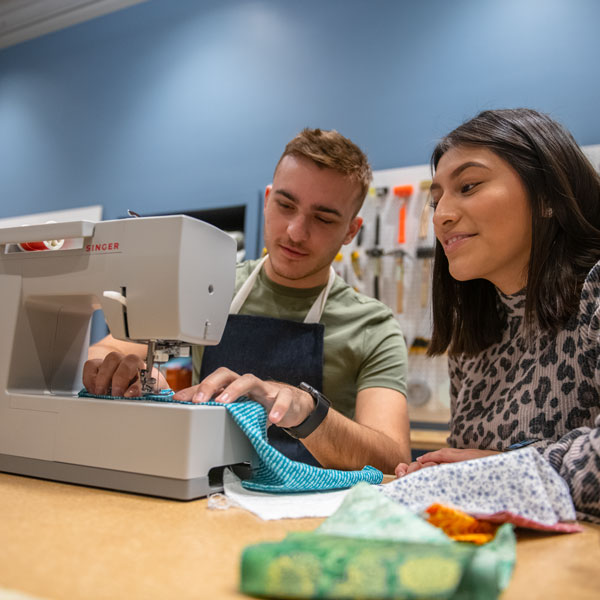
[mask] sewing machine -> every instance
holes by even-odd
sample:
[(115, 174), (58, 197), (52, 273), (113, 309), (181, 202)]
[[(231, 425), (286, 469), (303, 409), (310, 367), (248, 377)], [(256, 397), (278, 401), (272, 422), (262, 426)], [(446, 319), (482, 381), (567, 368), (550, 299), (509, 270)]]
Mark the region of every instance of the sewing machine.
[[(220, 481), (213, 482), (212, 471), (226, 465), (252, 462), (257, 458), (251, 445), (224, 407), (202, 406), (157, 402), (80, 398), (82, 368), (87, 357), (91, 314), (101, 308), (112, 335), (117, 339), (147, 343), (152, 363), (156, 354), (177, 354), (182, 346), (218, 344), (223, 331), (234, 286), (236, 243), (226, 234), (209, 224), (184, 216), (135, 218), (101, 222), (77, 221), (0, 229), (0, 471), (177, 499), (194, 499), (222, 489)], [(30, 251), (41, 240), (64, 240), (63, 244), (45, 244), (53, 249)]]

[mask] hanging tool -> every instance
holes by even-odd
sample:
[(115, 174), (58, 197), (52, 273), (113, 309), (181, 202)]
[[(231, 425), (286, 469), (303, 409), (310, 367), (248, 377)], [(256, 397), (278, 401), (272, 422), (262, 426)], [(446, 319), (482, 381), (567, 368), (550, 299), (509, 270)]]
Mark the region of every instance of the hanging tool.
[(414, 189), (412, 185), (403, 185), (399, 186), (395, 186), (393, 189), (394, 196), (401, 199), (401, 205), (399, 211), (398, 236), (398, 244), (404, 244), (406, 241), (406, 217), (408, 200), (412, 195)]
[(404, 286), (404, 271), (405, 265), (404, 263), (405, 259), (410, 258), (407, 252), (401, 248), (397, 248), (391, 251), (385, 252), (385, 255), (395, 257), (395, 270), (396, 292), (396, 313), (403, 314)]
[(361, 265), (360, 260), (360, 255), (365, 228), (365, 224), (363, 223), (360, 228), (357, 234), (356, 238), (356, 242), (355, 249), (351, 253), (351, 264), (355, 277), (357, 286), (362, 282), (363, 274)]
[(418, 236), (419, 240), (426, 240), (430, 223), (431, 204), (430, 201), (430, 189), (432, 181), (430, 180), (424, 180), (420, 182), (419, 203), (422, 207), (419, 225), (419, 231)]
[(387, 196), (389, 189), (386, 187), (371, 188), (369, 193), (373, 198), (375, 205), (375, 228), (374, 247), (370, 249), (366, 250), (366, 254), (373, 260), (373, 295), (376, 299), (380, 299), (380, 287), (379, 285), (381, 273), (381, 258), (384, 252), (380, 245), (380, 215), (381, 205)]
[[(401, 204), (399, 210), (397, 243), (403, 246), (406, 242), (406, 219), (408, 199), (413, 195), (413, 185), (402, 185), (393, 187), (394, 196), (400, 199)], [(396, 313), (403, 313), (404, 295), (404, 277), (405, 273), (404, 264), (404, 259), (406, 252), (403, 250), (395, 254), (396, 258), (396, 267), (395, 271), (396, 287)]]
[(354, 250), (351, 254), (351, 264), (355, 275), (358, 280), (361, 281), (363, 276), (362, 269), (360, 263), (360, 255), (358, 250)]
[(431, 265), (435, 250), (434, 248), (426, 247), (417, 248), (416, 256), (421, 262), (420, 298), (420, 304), (421, 308), (426, 308), (428, 305), (431, 286)]
[(421, 262), (420, 301), (421, 308), (428, 307), (431, 284), (431, 266), (435, 248), (423, 245), (427, 241), (430, 224), (430, 215), (431, 211), (430, 194), (431, 180), (422, 180), (419, 186), (419, 203), (421, 210), (418, 233), (418, 241), (420, 246), (417, 248), (416, 255)]

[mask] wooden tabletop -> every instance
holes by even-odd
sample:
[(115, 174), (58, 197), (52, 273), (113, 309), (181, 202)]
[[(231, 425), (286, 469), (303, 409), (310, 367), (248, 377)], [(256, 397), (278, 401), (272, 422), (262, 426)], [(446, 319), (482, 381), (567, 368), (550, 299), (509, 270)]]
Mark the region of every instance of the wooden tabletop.
[[(0, 586), (47, 599), (176, 599), (207, 598), (219, 600), (245, 597), (237, 592), (240, 554), (247, 544), (280, 540), (290, 531), (313, 530), (323, 519), (264, 521), (241, 509), (208, 510), (206, 500), (178, 502), (0, 474)], [(600, 588), (600, 526), (585, 525), (584, 533), (559, 535), (519, 533), (517, 566), (510, 586), (502, 596), (503, 600), (567, 599), (598, 600)]]
[(410, 445), (412, 450), (435, 450), (449, 446), (446, 441), (449, 435), (449, 431), (445, 430), (421, 429), (411, 427), (410, 432)]

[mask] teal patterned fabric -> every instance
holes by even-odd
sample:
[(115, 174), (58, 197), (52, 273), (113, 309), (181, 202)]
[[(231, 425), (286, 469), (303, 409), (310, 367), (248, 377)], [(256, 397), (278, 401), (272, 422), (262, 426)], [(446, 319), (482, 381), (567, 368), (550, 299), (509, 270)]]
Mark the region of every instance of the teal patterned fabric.
[[(374, 467), (368, 466), (359, 471), (345, 471), (321, 468), (294, 461), (286, 457), (268, 443), (267, 436), (267, 415), (265, 409), (258, 403), (244, 397), (233, 403), (224, 404), (211, 401), (202, 404), (213, 406), (224, 406), (237, 424), (249, 439), (256, 451), (259, 458), (259, 465), (254, 470), (252, 479), (242, 481), (242, 487), (255, 491), (275, 493), (310, 492), (349, 488), (362, 481), (372, 484), (380, 484), (384, 475)], [(109, 396), (97, 396), (82, 390), (78, 396), (112, 400), (169, 402), (188, 404), (192, 403), (173, 400), (173, 391), (164, 390), (158, 394), (140, 397), (124, 398)]]

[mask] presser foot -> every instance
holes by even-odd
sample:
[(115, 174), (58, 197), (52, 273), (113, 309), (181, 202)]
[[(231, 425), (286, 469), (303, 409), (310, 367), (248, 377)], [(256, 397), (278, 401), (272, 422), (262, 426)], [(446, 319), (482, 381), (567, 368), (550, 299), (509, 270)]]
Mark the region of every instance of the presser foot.
[(158, 393), (157, 379), (151, 376), (151, 371), (144, 369), (140, 371), (140, 376), (142, 387), (142, 395), (154, 394)]

